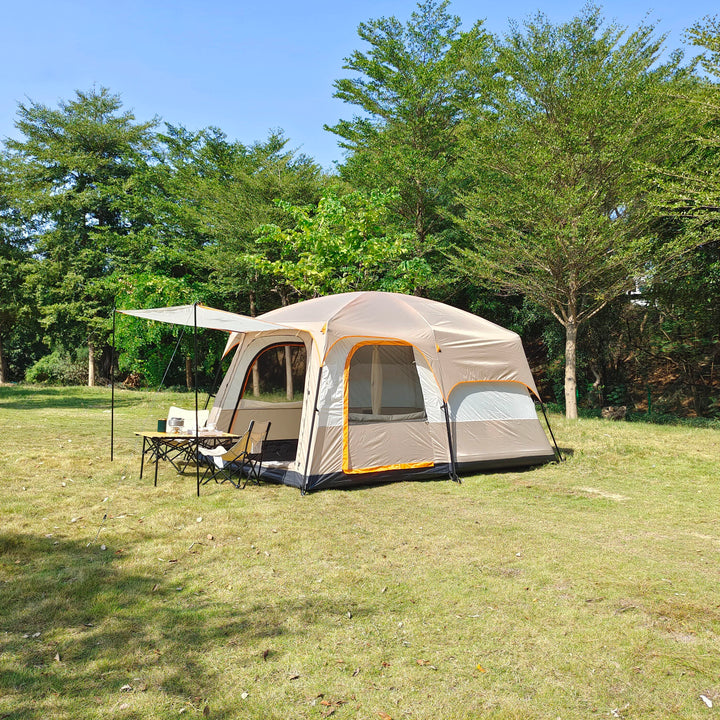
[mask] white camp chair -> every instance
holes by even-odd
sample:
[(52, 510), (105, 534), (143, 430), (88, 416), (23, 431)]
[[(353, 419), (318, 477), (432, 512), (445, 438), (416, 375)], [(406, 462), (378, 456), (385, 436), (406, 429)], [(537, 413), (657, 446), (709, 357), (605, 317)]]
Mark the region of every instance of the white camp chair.
[[(187, 431), (189, 428), (193, 433), (195, 430), (196, 415), (195, 410), (187, 410), (174, 406), (170, 406), (168, 413), (167, 418), (180, 418), (184, 421), (183, 428)], [(200, 429), (204, 428), (208, 420), (209, 414), (209, 410), (199, 410), (197, 413), (197, 417), (199, 428)]]
[[(183, 422), (183, 434), (175, 438), (165, 439), (165, 449), (162, 459), (169, 461), (178, 472), (182, 472), (195, 458), (193, 453), (194, 443), (189, 441), (187, 435), (194, 435), (196, 430), (196, 414), (194, 410), (186, 410), (172, 405), (168, 412), (168, 423), (171, 418), (181, 418)], [(209, 410), (199, 410), (197, 414), (198, 430), (202, 430), (206, 425), (209, 415)]]

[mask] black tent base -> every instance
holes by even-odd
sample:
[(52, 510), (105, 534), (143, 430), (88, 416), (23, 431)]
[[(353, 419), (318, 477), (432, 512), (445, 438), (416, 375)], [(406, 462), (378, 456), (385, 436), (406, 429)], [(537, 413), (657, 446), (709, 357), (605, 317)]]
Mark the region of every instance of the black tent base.
[[(307, 483), (304, 488), (304, 475), (295, 471), (271, 466), (263, 468), (261, 478), (263, 480), (292, 486), (307, 492), (324, 489), (366, 486), (382, 483), (417, 480), (427, 480), (448, 479), (453, 468), (449, 462), (426, 468), (392, 470), (369, 473), (348, 474), (341, 472), (337, 472), (308, 476)], [(528, 456), (455, 463), (455, 468), (459, 475), (464, 475), (536, 466), (555, 461), (555, 454)]]

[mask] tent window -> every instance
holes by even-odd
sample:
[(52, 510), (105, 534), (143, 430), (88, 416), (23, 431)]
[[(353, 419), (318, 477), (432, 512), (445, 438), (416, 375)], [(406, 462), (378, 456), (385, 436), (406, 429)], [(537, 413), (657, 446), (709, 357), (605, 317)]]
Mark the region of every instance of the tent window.
[(265, 348), (255, 357), (247, 372), (244, 382), (241, 398), (263, 402), (276, 403), (299, 401), (303, 399), (306, 365), (306, 349), (303, 343), (286, 344), (273, 344)]
[(378, 344), (359, 346), (350, 359), (348, 379), (348, 420), (350, 424), (366, 422), (380, 422), (414, 420), (426, 420), (425, 407), (412, 347), (407, 345)]

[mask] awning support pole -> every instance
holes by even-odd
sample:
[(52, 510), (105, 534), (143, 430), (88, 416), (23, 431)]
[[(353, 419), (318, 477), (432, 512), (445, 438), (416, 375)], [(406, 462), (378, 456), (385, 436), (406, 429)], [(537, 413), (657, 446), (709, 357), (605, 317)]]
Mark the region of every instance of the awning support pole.
[(197, 497), (200, 497), (200, 481), (199, 458), (199, 426), (198, 422), (199, 418), (198, 405), (198, 367), (197, 358), (198, 354), (197, 329), (197, 301), (193, 305), (194, 332), (193, 339), (193, 354), (194, 376), (195, 404), (195, 449), (196, 455), (195, 459), (196, 471), (196, 479)]
[(112, 324), (112, 342), (111, 365), (110, 371), (111, 385), (111, 420), (110, 459), (112, 463), (114, 456), (114, 409), (115, 387), (114, 383), (115, 379), (114, 372), (115, 356), (116, 348), (115, 350), (116, 314), (116, 308), (113, 307), (112, 315), (113, 319)]

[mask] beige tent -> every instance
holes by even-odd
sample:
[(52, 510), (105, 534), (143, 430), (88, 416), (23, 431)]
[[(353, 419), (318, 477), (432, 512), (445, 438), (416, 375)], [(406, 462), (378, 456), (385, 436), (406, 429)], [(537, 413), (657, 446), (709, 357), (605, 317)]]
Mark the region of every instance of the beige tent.
[[(518, 335), (471, 314), (434, 301), (394, 293), (358, 292), (324, 297), (275, 310), (255, 319), (239, 319), (225, 352), (235, 352), (209, 417), (221, 429), (242, 433), (251, 421), (270, 420), (269, 457), (262, 470), (267, 478), (298, 487), (303, 491), (407, 478), (456, 477), (458, 472), (537, 464), (554, 459), (554, 453), (539, 422), (533, 400), (539, 396)], [(231, 319), (222, 328), (233, 328)]]

